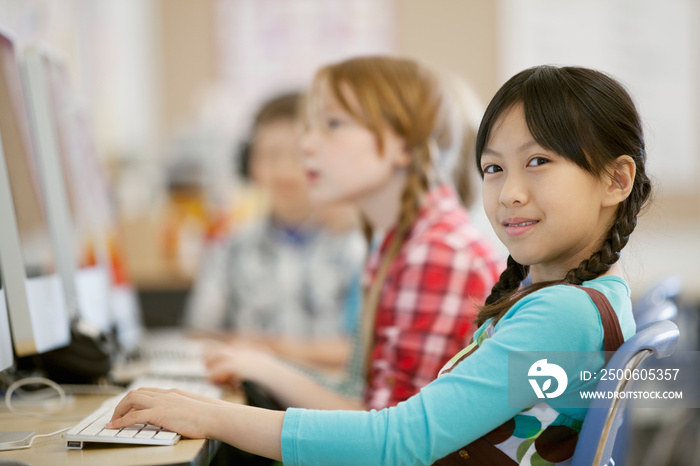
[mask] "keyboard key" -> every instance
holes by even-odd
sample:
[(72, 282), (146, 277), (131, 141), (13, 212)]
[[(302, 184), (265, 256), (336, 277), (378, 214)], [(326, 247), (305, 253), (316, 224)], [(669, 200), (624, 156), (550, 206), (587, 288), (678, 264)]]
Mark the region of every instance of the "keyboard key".
[(81, 431), (80, 431), (79, 435), (90, 436), (96, 435), (105, 428), (105, 424), (109, 421), (110, 417), (101, 417)]
[(69, 430), (68, 433), (70, 435), (77, 435), (85, 429), (91, 425), (95, 423), (92, 419), (93, 417), (92, 415), (87, 417), (78, 424)]
[(148, 425), (142, 429), (134, 438), (143, 439), (148, 439), (152, 438), (161, 430), (158, 426)]
[(103, 430), (96, 435), (99, 437), (116, 437), (117, 435), (120, 431), (119, 429), (105, 429)]
[(178, 434), (168, 431), (160, 431), (152, 438), (159, 440), (171, 440), (175, 438)]
[(129, 426), (124, 428), (118, 433), (116, 437), (121, 438), (132, 438), (146, 425), (142, 424), (134, 424), (136, 425)]

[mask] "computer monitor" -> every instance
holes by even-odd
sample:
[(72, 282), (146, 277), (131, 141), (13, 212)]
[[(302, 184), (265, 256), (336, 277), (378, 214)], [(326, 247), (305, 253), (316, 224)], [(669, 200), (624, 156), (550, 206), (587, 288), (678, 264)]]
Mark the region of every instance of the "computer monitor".
[(33, 163), (33, 149), (23, 88), (13, 40), (8, 32), (0, 29), (0, 217), (2, 224), (0, 231), (0, 264), (15, 353), (19, 357), (43, 353), (67, 345), (71, 342), (70, 321), (61, 282), (54, 269), (54, 260), (45, 208), (42, 202), (36, 169)]
[(106, 270), (110, 281), (109, 300), (111, 318), (119, 347), (127, 353), (138, 348), (143, 332), (141, 312), (136, 292), (129, 282), (118, 243), (116, 213), (107, 176), (98, 155), (87, 107), (73, 87), (66, 61), (55, 51), (44, 48), (41, 52), (43, 66), (47, 79), (58, 136), (60, 160), (69, 195), (69, 205), (76, 227), (79, 243), (77, 259), (79, 264), (78, 281), (78, 294), (81, 291), (81, 270)]
[(33, 45), (23, 51), (20, 58), (24, 80), (38, 171), (40, 176), (58, 270), (61, 278), (70, 314), (79, 316), (105, 333), (111, 332), (113, 323), (109, 299), (110, 287), (108, 267), (96, 260), (95, 244), (99, 237), (96, 233), (96, 223), (91, 208), (92, 197), (86, 186), (86, 179), (93, 177), (90, 166), (79, 159), (81, 154), (77, 151), (72, 127), (69, 123), (71, 102), (69, 82), (65, 82), (63, 75), (55, 72), (51, 64), (50, 51)]

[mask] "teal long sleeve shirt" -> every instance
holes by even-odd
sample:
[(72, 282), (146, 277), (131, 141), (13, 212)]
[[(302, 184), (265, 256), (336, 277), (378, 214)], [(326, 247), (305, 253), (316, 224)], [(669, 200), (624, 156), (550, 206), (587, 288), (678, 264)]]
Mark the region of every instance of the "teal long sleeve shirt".
[[(595, 381), (581, 382), (579, 376), (580, 370), (595, 371), (603, 366), (603, 328), (598, 310), (585, 292), (574, 287), (557, 285), (534, 292), (517, 302), (495, 326), (492, 336), (482, 342), (479, 348), (450, 371), (423, 388), (420, 393), (394, 407), (376, 411), (331, 411), (288, 409), (285, 415), (281, 440), (284, 465), (428, 465), (489, 432), (522, 411), (540, 402), (530, 386), (525, 386), (509, 399), (508, 370), (508, 353), (525, 351), (600, 352), (594, 359), (582, 357), (580, 363), (566, 367), (569, 384), (560, 399), (579, 398), (578, 390), (595, 390)], [(621, 277), (605, 276), (582, 284), (601, 292), (608, 298), (618, 316), (625, 340), (635, 333), (629, 287)], [(587, 407), (557, 408), (556, 410), (574, 419), (583, 420)], [(475, 342), (487, 326), (489, 321), (477, 330), (474, 337)]]

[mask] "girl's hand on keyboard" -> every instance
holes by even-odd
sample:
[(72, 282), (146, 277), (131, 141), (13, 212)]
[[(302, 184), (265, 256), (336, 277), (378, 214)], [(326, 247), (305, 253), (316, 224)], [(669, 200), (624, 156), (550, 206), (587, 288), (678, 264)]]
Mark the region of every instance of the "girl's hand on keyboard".
[(136, 424), (149, 423), (180, 434), (190, 438), (207, 438), (206, 419), (217, 414), (223, 407), (229, 403), (176, 389), (168, 390), (149, 388), (143, 388), (128, 393), (117, 406), (110, 422), (106, 426), (111, 429), (116, 429)]
[(238, 345), (234, 346), (228, 345), (221, 345), (210, 350), (204, 357), (208, 374), (208, 378), (212, 383), (221, 384), (227, 384), (237, 388), (243, 380), (262, 382), (267, 379), (269, 374), (274, 374), (276, 370), (282, 363), (272, 354), (246, 346)]

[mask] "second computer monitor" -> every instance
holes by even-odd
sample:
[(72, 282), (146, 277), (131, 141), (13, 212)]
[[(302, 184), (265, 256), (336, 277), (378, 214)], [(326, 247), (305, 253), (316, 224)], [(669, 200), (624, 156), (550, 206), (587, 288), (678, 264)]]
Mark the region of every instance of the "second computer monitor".
[(109, 298), (109, 275), (107, 267), (96, 260), (94, 247), (98, 237), (94, 231), (96, 222), (89, 221), (94, 217), (90, 211), (91, 193), (80, 187), (87, 185), (85, 178), (94, 176), (86, 164), (81, 164), (82, 172), (76, 173), (76, 159), (80, 156), (73, 142), (76, 138), (68, 121), (71, 102), (68, 83), (59, 81), (62, 76), (51, 72), (51, 58), (47, 50), (37, 47), (30, 47), (23, 52), (21, 60), (30, 111), (30, 118), (38, 169), (48, 213), (49, 224), (57, 260), (57, 268), (60, 273), (69, 309), (104, 332), (109, 332), (113, 326)]
[(25, 98), (13, 41), (7, 32), (0, 30), (0, 214), (3, 223), (0, 229), (0, 267), (9, 315), (15, 353), (20, 357), (41, 353), (67, 345), (71, 340), (69, 318), (59, 277), (55, 274), (53, 254), (45, 211), (32, 155), (32, 148)]
[[(78, 295), (96, 287), (89, 286), (89, 279), (96, 277), (95, 271), (106, 269), (111, 284), (109, 298), (111, 318), (116, 334), (118, 345), (127, 352), (136, 349), (140, 342), (143, 330), (140, 308), (136, 292), (129, 282), (117, 238), (117, 220), (108, 179), (98, 155), (86, 105), (80, 99), (71, 82), (67, 62), (55, 51), (44, 50), (40, 53), (49, 91), (52, 111), (54, 115), (61, 165), (68, 194), (69, 207), (74, 220), (78, 244), (76, 259), (79, 265), (77, 275)], [(93, 306), (91, 312), (94, 317), (100, 306)]]

